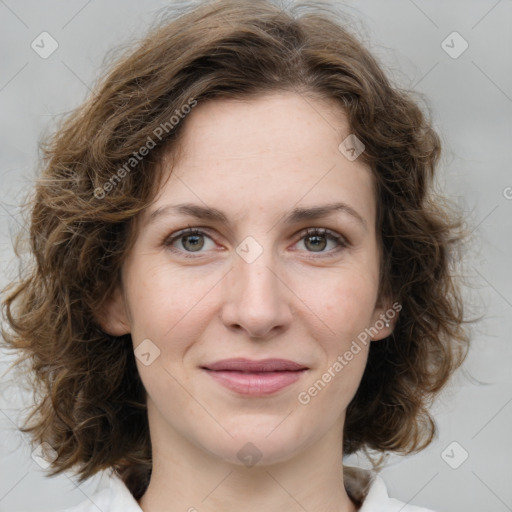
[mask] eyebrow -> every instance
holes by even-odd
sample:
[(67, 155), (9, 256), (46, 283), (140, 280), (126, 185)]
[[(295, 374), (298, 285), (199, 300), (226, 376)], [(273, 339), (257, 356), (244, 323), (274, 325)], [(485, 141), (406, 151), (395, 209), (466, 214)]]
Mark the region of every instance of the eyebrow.
[[(345, 203), (340, 202), (306, 208), (295, 208), (287, 214), (281, 221), (285, 224), (292, 224), (307, 220), (314, 220), (324, 218), (336, 212), (341, 212), (347, 214), (359, 223), (365, 230), (369, 229), (365, 220), (354, 208)], [(151, 224), (159, 217), (171, 214), (178, 214), (191, 216), (198, 219), (215, 221), (228, 226), (230, 223), (225, 213), (218, 209), (211, 207), (207, 207), (192, 203), (183, 203), (179, 204), (162, 206), (151, 212), (147, 223)]]

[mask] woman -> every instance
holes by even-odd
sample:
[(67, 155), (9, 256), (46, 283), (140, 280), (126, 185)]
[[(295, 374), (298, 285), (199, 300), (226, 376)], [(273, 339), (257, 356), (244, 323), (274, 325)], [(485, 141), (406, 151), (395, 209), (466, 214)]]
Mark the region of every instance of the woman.
[(428, 446), (436, 430), (426, 406), (464, 359), (468, 345), (458, 284), (451, 273), (451, 256), (461, 238), (458, 222), (432, 194), (432, 181), (440, 153), (440, 140), (419, 108), (405, 92), (393, 87), (371, 54), (330, 14), (319, 9), (285, 12), (271, 3), (222, 0), (194, 8), (154, 29), (138, 47), (121, 59), (100, 83), (94, 95), (65, 122), (46, 149), (45, 168), (35, 190), (31, 208), (31, 247), (36, 264), (8, 289), (3, 312), (11, 331), (3, 333), (8, 346), (23, 352), (42, 395), (25, 427), (56, 473), (73, 468), (83, 480), (104, 469), (113, 471), (107, 487), (75, 511), (245, 510), (370, 511), (426, 511), (388, 498), (383, 481), (373, 472), (343, 466), (343, 455), (366, 449), (410, 453)]

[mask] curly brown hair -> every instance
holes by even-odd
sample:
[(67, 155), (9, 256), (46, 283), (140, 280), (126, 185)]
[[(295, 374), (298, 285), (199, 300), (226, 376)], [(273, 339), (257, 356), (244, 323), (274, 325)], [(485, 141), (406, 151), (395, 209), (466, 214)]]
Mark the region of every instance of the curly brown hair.
[[(372, 168), (377, 188), (377, 230), (381, 252), (380, 292), (403, 306), (392, 336), (370, 346), (368, 363), (359, 388), (348, 408), (344, 432), (344, 454), (364, 448), (408, 453), (424, 448), (432, 439), (436, 429), (427, 407), (465, 357), (469, 341), (464, 318), (460, 282), (454, 277), (453, 266), (463, 235), (461, 219), (434, 194), (434, 173), (440, 157), (440, 140), (412, 93), (392, 84), (378, 61), (346, 27), (340, 14), (309, 3), (284, 10), (270, 1), (220, 0), (190, 8), (177, 17), (165, 18), (133, 49), (123, 55), (98, 84), (91, 98), (67, 117), (51, 140), (43, 145), (42, 172), (26, 206), (30, 214), (30, 252), (33, 257), (20, 279), (7, 285), (1, 311), (9, 330), (1, 328), (6, 346), (21, 352), (20, 362), (27, 362), (38, 398), (24, 428), (37, 443), (48, 442), (57, 452), (51, 475), (76, 466), (81, 481), (102, 469), (116, 468), (136, 498), (143, 494), (151, 471), (151, 447), (145, 404), (145, 391), (138, 375), (130, 335), (115, 337), (101, 331), (98, 314), (118, 283), (124, 258), (133, 242), (133, 223), (154, 197), (163, 173), (158, 165), (164, 151), (173, 153), (187, 120), (169, 122), (192, 99), (200, 103), (217, 98), (247, 98), (278, 91), (292, 91), (308, 97), (336, 99), (347, 114), (350, 129), (366, 146), (361, 158)], [(141, 149), (151, 140), (155, 146), (141, 158)], [(129, 170), (125, 164), (137, 155), (137, 161)]]

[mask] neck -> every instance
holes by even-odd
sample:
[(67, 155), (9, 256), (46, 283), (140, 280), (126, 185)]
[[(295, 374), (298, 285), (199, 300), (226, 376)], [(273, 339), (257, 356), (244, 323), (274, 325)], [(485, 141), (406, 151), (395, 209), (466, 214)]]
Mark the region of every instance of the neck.
[(166, 442), (154, 438), (153, 447), (153, 469), (150, 483), (146, 492), (139, 503), (144, 512), (219, 512), (231, 512), (243, 510), (247, 512), (259, 512), (263, 509), (269, 512), (280, 512), (284, 510), (306, 510), (310, 512), (356, 512), (356, 507), (347, 494), (343, 481), (342, 426), (337, 423), (330, 431), (306, 449), (285, 461), (264, 466), (257, 464), (251, 467), (224, 461), (190, 443), (177, 434), (172, 441), (166, 435)]

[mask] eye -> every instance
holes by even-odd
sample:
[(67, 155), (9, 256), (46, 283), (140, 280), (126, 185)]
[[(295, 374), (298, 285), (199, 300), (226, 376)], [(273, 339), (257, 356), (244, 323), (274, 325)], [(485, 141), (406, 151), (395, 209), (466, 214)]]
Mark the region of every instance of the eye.
[[(340, 234), (325, 228), (308, 228), (307, 230), (300, 233), (301, 238), (298, 242), (303, 242), (303, 246), (307, 249), (308, 252), (321, 253), (328, 253), (330, 254), (348, 246), (348, 244), (344, 238)], [(329, 241), (334, 245), (333, 249), (325, 251), (326, 246), (327, 248)]]
[[(213, 249), (217, 246), (210, 236), (204, 231), (198, 228), (190, 228), (182, 230), (165, 239), (164, 245), (174, 252), (180, 253), (186, 257), (195, 257), (200, 255), (209, 249)], [(307, 252), (331, 255), (346, 247), (349, 245), (345, 238), (339, 234), (326, 228), (308, 228), (299, 234), (300, 238), (296, 245), (302, 242)], [(330, 242), (333, 247), (329, 250), (325, 250), (328, 246)], [(211, 244), (208, 248), (208, 240)], [(205, 251), (201, 251), (204, 247)]]
[(165, 244), (167, 246), (173, 251), (177, 252), (200, 253), (205, 246), (207, 250), (209, 245), (205, 243), (206, 239), (212, 243), (210, 249), (215, 247), (215, 244), (211, 238), (205, 232), (198, 229), (189, 227), (188, 229), (181, 231), (166, 239)]

